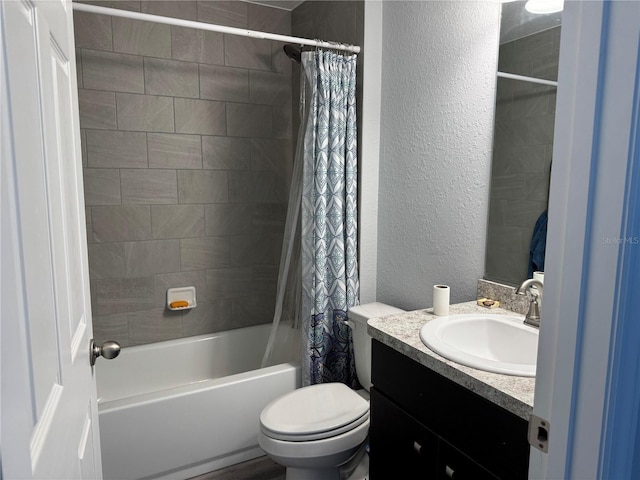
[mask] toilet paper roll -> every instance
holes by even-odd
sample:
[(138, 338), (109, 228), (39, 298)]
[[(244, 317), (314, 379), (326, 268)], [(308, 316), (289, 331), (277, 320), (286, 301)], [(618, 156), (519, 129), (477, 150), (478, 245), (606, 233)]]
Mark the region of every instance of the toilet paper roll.
[(433, 313), (438, 316), (445, 316), (449, 314), (450, 292), (450, 287), (446, 285), (434, 285), (433, 290)]

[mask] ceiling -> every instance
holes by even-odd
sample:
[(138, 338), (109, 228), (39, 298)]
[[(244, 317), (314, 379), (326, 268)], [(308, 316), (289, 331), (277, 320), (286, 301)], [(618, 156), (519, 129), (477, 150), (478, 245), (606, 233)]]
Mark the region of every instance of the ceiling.
[(502, 13), (500, 33), (500, 44), (506, 43), (526, 36), (552, 28), (561, 25), (561, 20), (562, 12), (547, 14), (532, 14), (526, 11), (524, 7), (526, 0), (519, 0), (502, 4)]

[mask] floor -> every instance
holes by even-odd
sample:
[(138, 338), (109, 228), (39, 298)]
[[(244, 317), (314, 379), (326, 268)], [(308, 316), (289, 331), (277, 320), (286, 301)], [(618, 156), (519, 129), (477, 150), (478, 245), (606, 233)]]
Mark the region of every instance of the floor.
[(219, 470), (189, 479), (190, 480), (285, 480), (285, 468), (275, 463), (268, 457), (264, 456)]
[[(266, 456), (264, 456), (226, 468), (188, 479), (189, 480), (285, 480), (285, 468), (274, 462)], [(357, 464), (348, 480), (367, 480), (369, 467), (368, 456), (365, 454)]]

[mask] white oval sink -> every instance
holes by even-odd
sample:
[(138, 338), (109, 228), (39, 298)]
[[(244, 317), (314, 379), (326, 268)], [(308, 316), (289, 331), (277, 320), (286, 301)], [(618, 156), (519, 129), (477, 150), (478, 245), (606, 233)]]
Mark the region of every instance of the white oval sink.
[(538, 329), (524, 325), (522, 317), (507, 315), (485, 314), (463, 314), (439, 317), (425, 324), (420, 331), (420, 338), (426, 346), (443, 357), (473, 368), (502, 374), (531, 377), (535, 377), (537, 357)]

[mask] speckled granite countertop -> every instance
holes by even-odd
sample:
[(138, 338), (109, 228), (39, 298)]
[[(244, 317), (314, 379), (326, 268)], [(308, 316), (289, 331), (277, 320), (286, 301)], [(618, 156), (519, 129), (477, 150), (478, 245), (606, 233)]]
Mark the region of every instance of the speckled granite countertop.
[[(487, 372), (464, 366), (440, 356), (424, 345), (419, 336), (419, 331), (424, 324), (435, 318), (430, 309), (425, 309), (387, 316), (369, 320), (368, 333), (375, 339), (449, 379), (528, 421), (533, 409), (535, 378), (520, 377)], [(518, 315), (511, 311), (500, 308), (488, 309), (478, 306), (475, 301), (450, 306), (450, 314), (483, 313)]]

